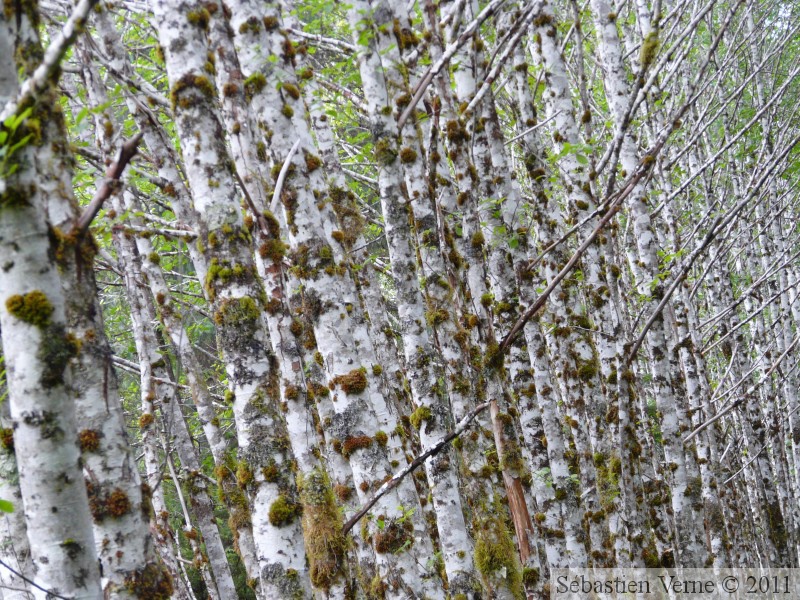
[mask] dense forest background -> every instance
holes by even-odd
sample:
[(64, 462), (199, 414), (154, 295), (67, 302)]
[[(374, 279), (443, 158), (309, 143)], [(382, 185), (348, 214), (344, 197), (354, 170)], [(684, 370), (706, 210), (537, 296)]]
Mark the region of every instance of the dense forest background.
[(776, 0), (490, 0), (349, 0), (210, 0), (4, 0), (0, 17), (0, 511), (1, 598), (283, 599), (300, 598), (546, 598), (551, 569), (565, 567), (797, 567), (800, 547), (799, 331), (800, 5)]

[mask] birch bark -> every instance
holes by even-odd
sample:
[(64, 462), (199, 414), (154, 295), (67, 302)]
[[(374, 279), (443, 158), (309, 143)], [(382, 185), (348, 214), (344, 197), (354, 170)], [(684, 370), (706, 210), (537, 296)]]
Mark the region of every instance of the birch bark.
[(268, 481), (263, 472), (275, 460), (280, 466), (291, 460), (271, 362), (273, 357), (263, 312), (267, 302), (252, 255), (251, 238), (243, 223), (233, 173), (216, 107), (216, 90), (205, 67), (207, 50), (205, 30), (211, 17), (201, 3), (184, 2), (177, 5), (157, 0), (152, 5), (158, 20), (159, 37), (165, 53), (167, 72), (176, 113), (176, 122), (195, 208), (200, 220), (201, 243), (209, 265), (205, 283), (207, 295), (211, 301), (230, 384), (234, 395), (234, 413), (239, 444), (239, 470), (250, 504), (251, 515), (241, 514), (241, 522), (234, 524), (240, 536), (252, 533), (256, 556), (243, 555), (251, 579), (260, 585), (260, 593), (277, 597), (301, 591), (305, 584), (294, 575), (303, 571), (304, 553), (298, 518), (299, 508), (297, 491), (292, 480)]
[(0, 560), (17, 573), (0, 564), (0, 583), (3, 587), (3, 600), (28, 600), (31, 596), (29, 585), (19, 574), (30, 579), (32, 575), (31, 571), (30, 552), (24, 518), (24, 508), (19, 483), (19, 476), (14, 450), (12, 421), (10, 417), (4, 358), (0, 346), (0, 399), (4, 399), (0, 407), (0, 498), (13, 504), (13, 512), (0, 515)]
[[(313, 336), (307, 340), (321, 350), (333, 393), (333, 430), (344, 455), (348, 458), (362, 499), (383, 473), (390, 475), (389, 463), (379, 441), (382, 424), (394, 421), (376, 387), (376, 372), (366, 370), (377, 362), (366, 325), (354, 318), (357, 299), (355, 287), (346, 270), (337, 260), (342, 254), (340, 243), (334, 238), (335, 216), (327, 203), (317, 203), (328, 193), (319, 169), (322, 165), (309, 134), (292, 64), (293, 45), (279, 33), (280, 20), (275, 6), (269, 5), (258, 11), (249, 1), (231, 4), (233, 30), (238, 33), (237, 46), (253, 107), (259, 116), (259, 128), (270, 142), (276, 166), (284, 161), (295, 141), (300, 140), (300, 147), (292, 160), (289, 175), (283, 183), (281, 197), (289, 235), (289, 257), (294, 266), (289, 272), (301, 286), (292, 286), (291, 294), (299, 299), (297, 304), (313, 324)], [(382, 499), (380, 510), (387, 522), (387, 530), (372, 536), (386, 594), (414, 593), (438, 595), (436, 584), (424, 561), (414, 557), (432, 554), (432, 548), (420, 515), (418, 497), (410, 483), (404, 483), (397, 491)], [(399, 538), (404, 551), (390, 556), (389, 549)], [(408, 516), (393, 517), (401, 505)], [(261, 57), (252, 51), (257, 46), (267, 51)], [(270, 54), (277, 60), (266, 62)]]
[[(0, 270), (0, 324), (4, 348), (16, 348), (15, 353), (5, 356), (10, 412), (14, 430), (14, 443), (31, 554), (32, 573), (43, 588), (78, 598), (100, 599), (102, 595), (87, 495), (79, 465), (78, 435), (73, 402), (69, 394), (67, 364), (78, 350), (76, 340), (67, 334), (65, 308), (57, 266), (54, 259), (56, 248), (48, 235), (51, 226), (47, 221), (47, 192), (37, 186), (41, 173), (51, 162), (50, 147), (40, 142), (21, 147), (14, 156), (15, 174), (4, 173), (0, 183), (0, 247), (8, 268)], [(37, 8), (33, 4), (28, 11), (0, 15), (0, 97), (8, 99), (16, 96), (18, 67), (13, 60), (15, 43), (20, 43), (38, 24)], [(33, 118), (48, 117), (45, 109), (37, 106)], [(19, 133), (24, 134), (28, 125), (22, 124)], [(15, 30), (14, 22), (26, 29)]]

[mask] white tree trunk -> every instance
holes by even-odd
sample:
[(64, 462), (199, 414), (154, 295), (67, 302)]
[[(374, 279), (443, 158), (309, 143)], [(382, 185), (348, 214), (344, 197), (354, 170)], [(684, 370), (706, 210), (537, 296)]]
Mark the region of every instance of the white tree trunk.
[[(67, 335), (64, 301), (59, 275), (54, 257), (56, 249), (48, 236), (49, 224), (46, 220), (48, 197), (37, 186), (39, 178), (49, 175), (34, 168), (40, 153), (43, 165), (48, 165), (49, 144), (41, 148), (29, 143), (15, 154), (16, 173), (0, 178), (0, 252), (9, 268), (0, 270), (0, 327), (5, 355), (6, 378), (20, 489), (30, 547), (32, 567), (29, 573), (45, 589), (73, 597), (98, 600), (102, 597), (87, 495), (80, 469), (74, 404), (68, 390), (69, 378), (67, 363), (78, 351), (76, 340)], [(11, 98), (17, 93), (17, 66), (13, 61), (14, 22), (21, 23), (30, 32), (35, 26), (26, 15), (0, 16), (0, 97)], [(37, 597), (44, 598), (45, 594), (39, 590)], [(75, 579), (74, 572), (84, 575)]]
[[(274, 460), (280, 465), (288, 464), (291, 457), (270, 360), (272, 356), (264, 312), (267, 301), (254, 264), (250, 235), (244, 225), (238, 202), (232, 169), (216, 107), (216, 91), (206, 67), (207, 46), (205, 32), (210, 16), (202, 3), (188, 3), (178, 6), (159, 0), (154, 0), (153, 7), (159, 21), (159, 38), (165, 52), (167, 71), (176, 113), (176, 123), (186, 165), (186, 174), (201, 223), (201, 243), (210, 262), (205, 284), (212, 303), (230, 386), (234, 394), (234, 413), (239, 444), (239, 467), (249, 501), (255, 556), (242, 552), (250, 577), (258, 582), (261, 593), (267, 596), (279, 596), (302, 590), (305, 584), (295, 574), (304, 572), (304, 551), (300, 532), (298, 494), (291, 478), (281, 479), (281, 486), (265, 477), (264, 471)], [(249, 523), (244, 520), (235, 528), (246, 535)]]

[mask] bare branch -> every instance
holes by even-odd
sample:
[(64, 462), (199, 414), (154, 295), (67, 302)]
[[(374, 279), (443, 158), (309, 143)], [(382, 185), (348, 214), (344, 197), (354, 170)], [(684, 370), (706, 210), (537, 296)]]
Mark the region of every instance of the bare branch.
[(343, 533), (347, 534), (361, 518), (363, 518), (380, 498), (399, 484), (403, 478), (418, 468), (430, 457), (437, 454), (449, 443), (461, 434), (477, 416), (489, 406), (491, 402), (484, 402), (473, 409), (458, 423), (455, 429), (416, 458), (403, 469), (394, 475), (379, 488), (343, 527)]
[(75, 233), (81, 236), (85, 234), (93, 220), (105, 202), (118, 187), (119, 180), (127, 165), (136, 154), (138, 145), (144, 134), (140, 133), (122, 145), (117, 160), (108, 167), (105, 178), (87, 207), (81, 215), (75, 227)]
[(90, 12), (99, 0), (81, 0), (68, 19), (62, 30), (48, 47), (41, 63), (36, 69), (29, 79), (22, 84), (16, 97), (7, 103), (0, 114), (0, 123), (16, 112), (19, 106), (27, 104), (47, 88), (57, 74), (59, 65), (64, 56), (83, 28)]

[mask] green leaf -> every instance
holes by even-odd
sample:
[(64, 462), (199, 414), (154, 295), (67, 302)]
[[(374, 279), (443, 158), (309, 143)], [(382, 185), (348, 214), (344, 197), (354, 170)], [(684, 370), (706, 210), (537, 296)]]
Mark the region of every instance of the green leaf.
[(576, 159), (579, 164), (583, 165), (587, 165), (589, 162), (587, 158), (584, 155), (580, 154), (576, 154)]
[(7, 513), (13, 513), (14, 511), (14, 505), (10, 502), (9, 501), (0, 499), (0, 511)]
[(33, 134), (29, 134), (16, 143), (10, 147), (8, 154), (9, 156), (13, 155), (15, 151), (25, 146), (33, 136)]
[(86, 116), (88, 116), (89, 112), (90, 112), (88, 107), (84, 106), (79, 112), (77, 116), (75, 118), (75, 124), (76, 126), (80, 124)]
[(32, 108), (28, 108), (19, 115), (15, 115), (13, 114), (6, 118), (3, 123), (6, 128), (12, 132), (12, 133), (16, 131), (20, 124), (32, 114)]

